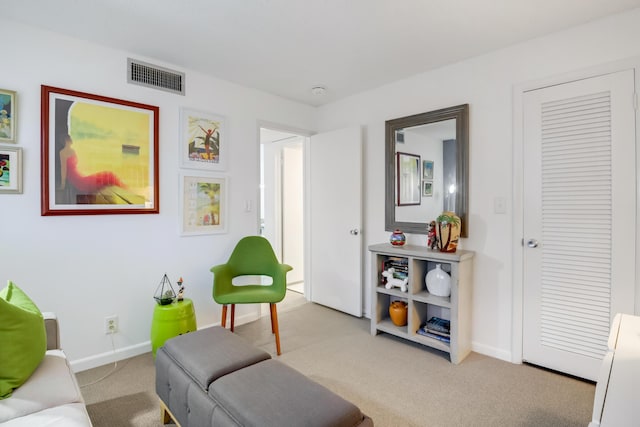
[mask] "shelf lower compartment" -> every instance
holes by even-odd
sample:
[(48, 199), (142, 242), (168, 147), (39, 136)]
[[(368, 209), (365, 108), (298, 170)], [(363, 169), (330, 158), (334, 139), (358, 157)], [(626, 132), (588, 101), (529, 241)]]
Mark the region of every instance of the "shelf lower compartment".
[(379, 331), (392, 334), (403, 338), (408, 339), (409, 337), (407, 326), (397, 326), (388, 318), (382, 320), (376, 324), (376, 329)]
[(400, 327), (393, 324), (390, 319), (385, 319), (376, 324), (375, 329), (379, 332), (388, 333), (399, 337), (405, 339), (449, 353), (451, 352), (450, 344), (444, 342), (437, 339), (432, 338), (420, 335), (415, 332), (408, 332), (407, 326), (402, 326)]

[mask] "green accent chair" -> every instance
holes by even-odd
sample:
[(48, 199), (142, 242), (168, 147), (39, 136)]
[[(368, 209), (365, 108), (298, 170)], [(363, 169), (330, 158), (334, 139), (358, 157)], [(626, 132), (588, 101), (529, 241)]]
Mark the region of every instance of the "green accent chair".
[[(240, 304), (269, 303), (270, 309), (272, 331), (275, 335), (277, 354), (281, 353), (276, 304), (284, 299), (286, 292), (286, 272), (293, 270), (291, 266), (279, 262), (268, 240), (260, 236), (248, 236), (243, 238), (238, 242), (226, 264), (217, 265), (211, 268), (213, 275), (213, 299), (219, 304), (223, 304), (221, 326), (226, 328), (227, 306), (231, 304), (231, 333), (234, 329), (235, 305)], [(271, 285), (252, 284), (237, 286), (232, 283), (233, 279), (240, 276), (269, 276), (272, 280)]]

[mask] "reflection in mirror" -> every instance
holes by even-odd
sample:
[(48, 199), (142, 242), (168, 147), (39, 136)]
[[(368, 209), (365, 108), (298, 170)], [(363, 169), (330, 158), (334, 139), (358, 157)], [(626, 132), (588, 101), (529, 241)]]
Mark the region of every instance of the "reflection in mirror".
[(420, 157), (412, 154), (397, 152), (397, 169), (396, 173), (397, 191), (397, 206), (420, 205), (421, 201), (420, 188), (421, 188), (420, 179), (420, 172), (421, 166), (420, 161)]
[[(386, 121), (386, 214), (385, 223), (387, 232), (399, 228), (406, 232), (423, 234), (427, 234), (427, 224), (444, 211), (453, 211), (462, 219), (461, 236), (467, 237), (467, 189), (468, 105), (463, 105), (392, 120)], [(411, 161), (411, 174), (403, 166), (406, 162)], [(418, 162), (417, 179), (412, 165)]]

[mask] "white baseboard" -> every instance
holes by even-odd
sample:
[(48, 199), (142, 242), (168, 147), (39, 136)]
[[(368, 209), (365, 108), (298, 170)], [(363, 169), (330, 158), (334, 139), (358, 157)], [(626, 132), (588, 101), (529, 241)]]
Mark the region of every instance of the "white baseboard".
[(116, 349), (112, 351), (107, 352), (72, 361), (70, 361), (71, 368), (75, 372), (79, 372), (101, 366), (125, 359), (137, 356), (151, 351), (151, 341), (145, 341), (145, 342), (130, 346)]
[(476, 342), (472, 342), (472, 351), (488, 356), (512, 363), (511, 352), (482, 344)]
[[(152, 351), (152, 346), (150, 340), (130, 346), (115, 349), (115, 351), (110, 351), (76, 360), (70, 362), (71, 367), (74, 372), (80, 372), (133, 357)], [(246, 314), (235, 318), (235, 325), (239, 325), (253, 321), (260, 318), (254, 314)], [(220, 325), (220, 321), (212, 324), (204, 325), (198, 328), (199, 330)]]

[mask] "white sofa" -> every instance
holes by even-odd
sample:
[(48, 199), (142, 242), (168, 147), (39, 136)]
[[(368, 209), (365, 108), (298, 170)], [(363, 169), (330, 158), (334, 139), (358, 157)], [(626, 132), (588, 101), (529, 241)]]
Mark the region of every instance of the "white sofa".
[(617, 313), (613, 320), (608, 341), (608, 351), (603, 360), (596, 387), (594, 401), (593, 417), (589, 427), (635, 427), (640, 425), (640, 406), (638, 396), (638, 386), (640, 382), (640, 316)]
[(0, 427), (33, 427), (37, 426), (58, 427), (83, 427), (92, 425), (85, 406), (77, 381), (64, 353), (60, 348), (58, 320), (53, 313), (43, 313), (47, 335), (47, 351), (43, 360), (36, 370), (27, 381), (13, 392), (12, 396), (6, 399), (0, 400)]

